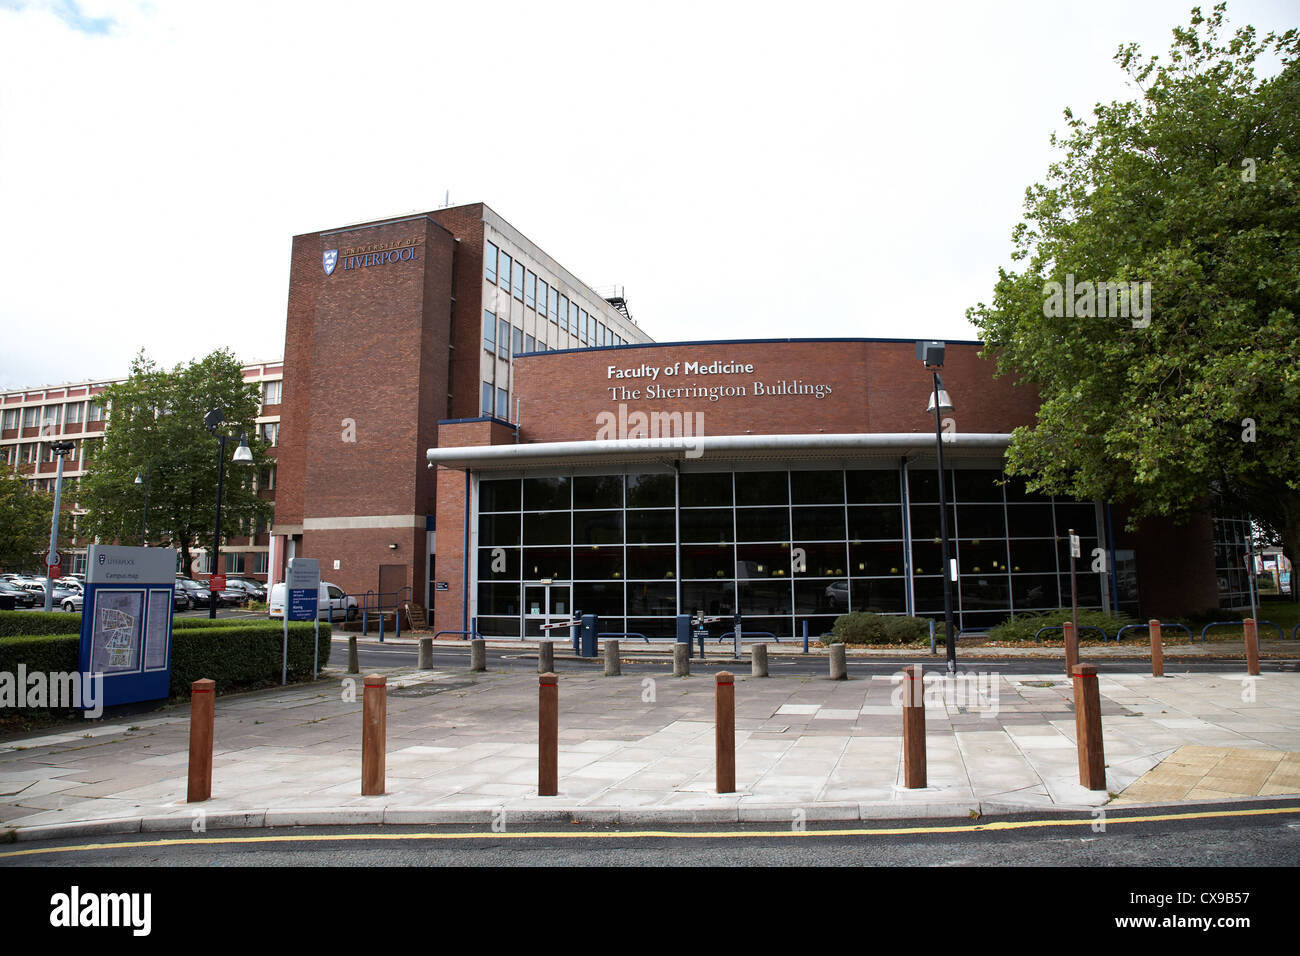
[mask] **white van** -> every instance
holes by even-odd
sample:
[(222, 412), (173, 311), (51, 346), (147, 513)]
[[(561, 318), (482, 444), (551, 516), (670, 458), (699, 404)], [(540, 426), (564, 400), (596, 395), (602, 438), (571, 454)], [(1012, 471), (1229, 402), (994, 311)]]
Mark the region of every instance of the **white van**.
[[(355, 620), (359, 615), (359, 607), (356, 598), (347, 594), (340, 587), (321, 580), (318, 595), (318, 619), (330, 620)], [(268, 618), (281, 619), (285, 615), (286, 586), (283, 581), (272, 586), (268, 603)]]

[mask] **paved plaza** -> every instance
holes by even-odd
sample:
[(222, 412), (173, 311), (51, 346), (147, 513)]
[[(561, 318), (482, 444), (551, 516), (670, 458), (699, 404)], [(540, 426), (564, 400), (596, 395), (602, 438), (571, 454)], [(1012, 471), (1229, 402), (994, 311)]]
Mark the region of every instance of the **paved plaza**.
[(361, 682), (335, 672), (316, 684), (217, 697), (212, 800), (187, 805), (188, 706), (0, 743), (0, 831), (13, 829), (19, 839), (80, 832), (122, 832), (218, 826), (343, 822), (423, 823), (577, 819), (614, 822), (850, 820), (1092, 808), (1115, 800), (1130, 805), (1300, 791), (1300, 674), (1272, 673), (1251, 680), (1242, 674), (1100, 675), (1107, 791), (1087, 791), (1078, 782), (1072, 686), (1062, 677), (969, 672), (954, 680), (931, 674), (925, 695), (929, 786), (912, 791), (903, 787), (901, 693), (896, 678), (748, 677), (748, 667), (736, 667), (737, 793), (715, 793), (714, 675), (602, 677), (598, 671), (566, 672), (559, 679), (559, 796), (537, 797), (538, 677), (525, 671), (389, 670), (386, 793), (361, 796)]

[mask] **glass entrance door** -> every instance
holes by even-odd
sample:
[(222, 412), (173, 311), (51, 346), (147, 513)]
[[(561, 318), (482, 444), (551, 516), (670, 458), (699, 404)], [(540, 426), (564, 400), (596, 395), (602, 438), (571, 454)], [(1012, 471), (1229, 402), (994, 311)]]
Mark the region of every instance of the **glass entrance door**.
[(525, 585), (524, 618), (524, 638), (549, 637), (553, 639), (569, 640), (570, 632), (565, 628), (554, 628), (543, 631), (542, 625), (559, 623), (571, 620), (570, 584), (549, 584)]

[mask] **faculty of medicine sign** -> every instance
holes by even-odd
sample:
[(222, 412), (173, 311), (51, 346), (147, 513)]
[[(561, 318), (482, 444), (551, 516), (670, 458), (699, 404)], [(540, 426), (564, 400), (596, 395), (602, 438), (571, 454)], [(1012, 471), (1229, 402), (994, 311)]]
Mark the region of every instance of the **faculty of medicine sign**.
[(95, 545), (89, 548), (83, 606), (79, 662), (81, 673), (103, 676), (102, 705), (107, 706), (169, 697), (170, 689), (170, 661), (176, 561), (176, 549)]

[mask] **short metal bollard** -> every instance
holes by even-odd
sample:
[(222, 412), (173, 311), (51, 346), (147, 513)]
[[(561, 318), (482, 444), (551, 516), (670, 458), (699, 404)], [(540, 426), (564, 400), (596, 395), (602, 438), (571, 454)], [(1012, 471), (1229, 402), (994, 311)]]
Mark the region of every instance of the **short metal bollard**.
[(371, 673), (365, 677), (363, 698), (362, 795), (382, 795), (385, 790), (386, 764), (386, 676)]
[(348, 666), (347, 673), (354, 674), (359, 673), (359, 667), (357, 643), (357, 638), (355, 634), (348, 635)]
[(1163, 664), (1162, 631), (1160, 620), (1152, 619), (1148, 625), (1150, 640), (1152, 676), (1157, 677), (1164, 677)]
[(1104, 749), (1103, 744), (1099, 693), (1096, 666), (1088, 664), (1079, 664), (1074, 667), (1073, 678), (1074, 702), (1076, 721), (1076, 738), (1080, 784), (1090, 791), (1106, 790)]
[(604, 677), (621, 676), (621, 666), (619, 641), (615, 639), (605, 640), (604, 649)]
[(558, 792), (558, 679), (555, 673), (539, 674), (538, 796), (555, 796)]
[(1072, 622), (1068, 621), (1063, 623), (1065, 658), (1067, 675), (1073, 675), (1075, 666), (1079, 663), (1077, 641)]
[(834, 680), (847, 680), (847, 672), (845, 647), (843, 643), (831, 644), (829, 658), (829, 679)]
[(716, 793), (735, 793), (735, 705), (734, 674), (723, 670), (715, 676), (715, 743)]
[(538, 644), (538, 674), (545, 674), (554, 671), (554, 644), (550, 641), (544, 641)]
[(684, 677), (690, 675), (690, 656), (691, 648), (689, 644), (678, 643), (673, 646), (673, 677)]
[(200, 679), (192, 683), (187, 802), (200, 802), (208, 800), (211, 796), (214, 726), (214, 710), (215, 682), (209, 679)]
[(1260, 676), (1259, 649), (1257, 631), (1257, 622), (1253, 619), (1246, 619), (1243, 623), (1243, 628), (1248, 674), (1254, 676)]
[(769, 676), (768, 671), (767, 644), (755, 644), (751, 646), (751, 676), (758, 678), (765, 678)]
[(486, 642), (482, 639), (475, 639), (471, 641), (470, 672), (482, 672), (486, 671)]
[(920, 665), (910, 665), (903, 668), (903, 705), (904, 783), (908, 789), (918, 789), (927, 787), (927, 755), (926, 750), (923, 669)]
[(432, 638), (420, 638), (419, 642), (418, 661), (418, 669), (425, 670), (429, 670), (433, 669), (433, 645)]

